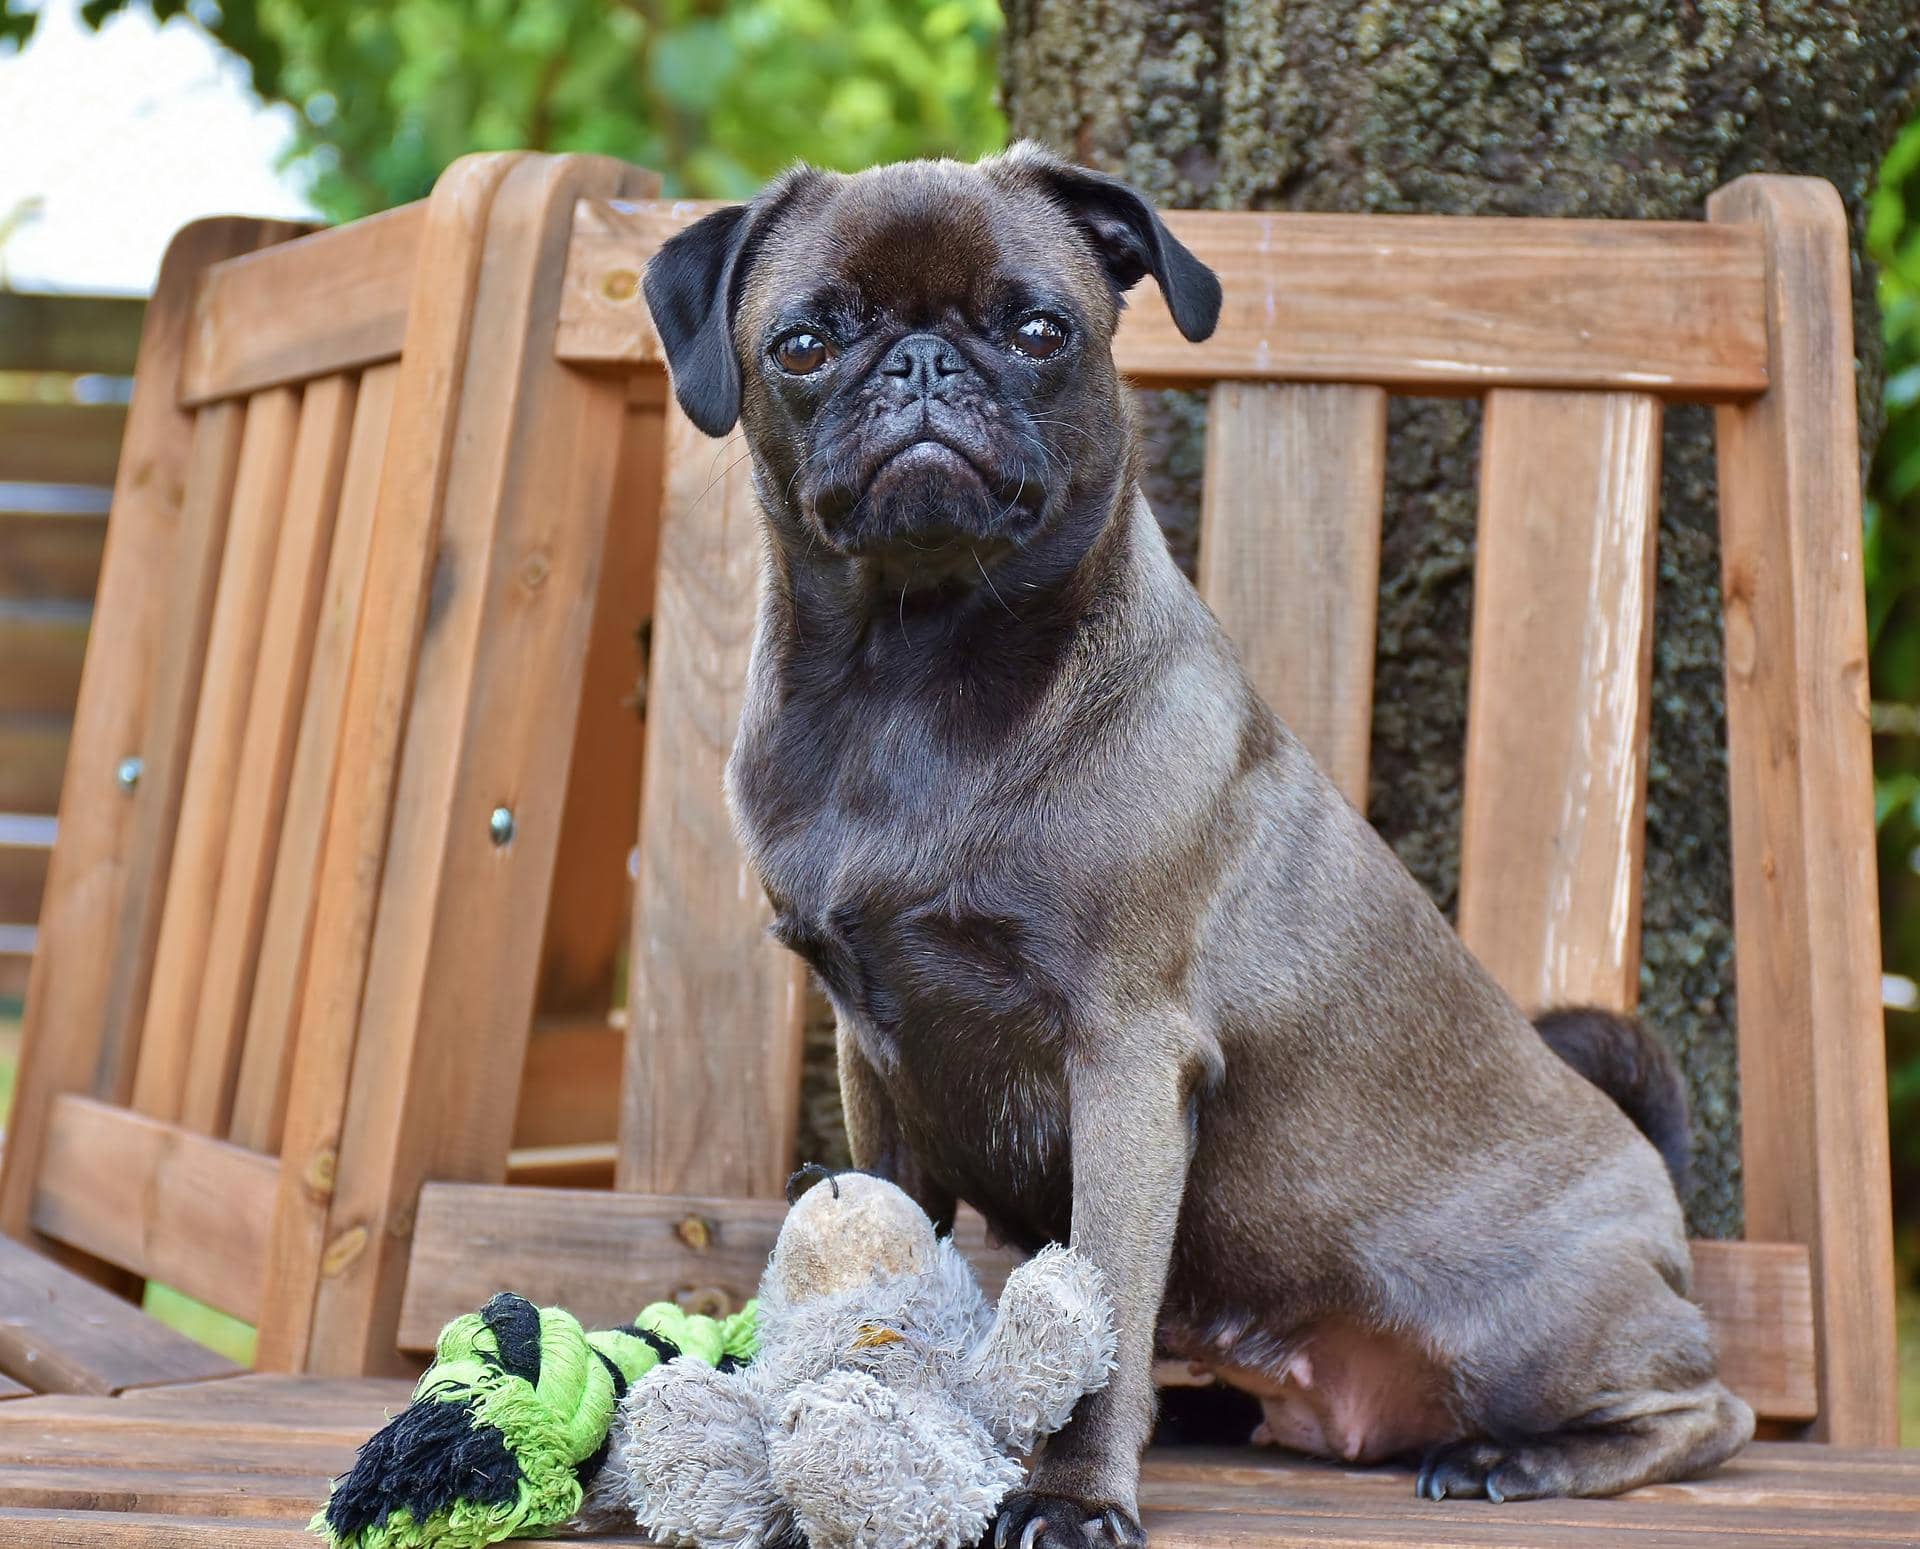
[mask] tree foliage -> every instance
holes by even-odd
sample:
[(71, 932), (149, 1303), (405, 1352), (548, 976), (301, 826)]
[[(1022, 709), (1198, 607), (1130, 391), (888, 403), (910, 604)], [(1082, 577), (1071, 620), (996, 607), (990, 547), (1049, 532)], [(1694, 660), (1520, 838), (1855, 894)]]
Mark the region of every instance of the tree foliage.
[[(293, 107), (299, 127), (293, 162), (324, 214), (341, 221), (423, 195), (446, 163), (468, 151), (513, 148), (601, 152), (661, 170), (671, 194), (740, 198), (795, 157), (842, 168), (916, 155), (975, 156), (1004, 142), (1005, 127), (994, 101), (994, 43), (1001, 21), (995, 0), (480, 0), (388, 0), (376, 6), (337, 0), (141, 0), (159, 20), (185, 15), (247, 62), (260, 95)], [(23, 40), (32, 29), (31, 0), (0, 0), (0, 40)], [(87, 0), (82, 15), (96, 27), (134, 0)]]

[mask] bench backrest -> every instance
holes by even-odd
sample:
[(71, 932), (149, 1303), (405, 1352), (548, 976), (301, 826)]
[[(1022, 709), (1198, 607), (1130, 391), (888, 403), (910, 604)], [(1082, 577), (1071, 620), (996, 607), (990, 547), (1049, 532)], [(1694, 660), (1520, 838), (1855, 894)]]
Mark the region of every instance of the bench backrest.
[[(798, 963), (771, 943), (719, 793), (751, 632), (760, 543), (745, 459), (661, 404), (661, 362), (637, 283), (649, 254), (703, 207), (641, 200), (645, 175), (586, 158), (462, 162), (426, 205), (211, 269), (166, 413), (197, 521), (156, 529), (146, 562), (121, 563), (118, 508), (102, 588), (134, 590), (165, 560), (197, 587), (148, 604), (145, 632), (103, 637), (89, 657), (0, 1221), (210, 1293), (261, 1319), (263, 1362), (332, 1371), (384, 1366), (501, 1284), (620, 1318), (650, 1296), (740, 1297), (758, 1277), (795, 1147), (805, 996)], [(1748, 178), (1718, 194), (1703, 225), (1175, 213), (1175, 229), (1223, 275), (1228, 307), (1212, 342), (1188, 346), (1153, 306), (1130, 309), (1117, 352), (1135, 381), (1211, 386), (1199, 580), (1269, 696), (1357, 802), (1365, 796), (1388, 393), (1485, 396), (1459, 928), (1522, 1002), (1633, 1003), (1637, 963), (1661, 408), (1673, 400), (1717, 403), (1748, 1243), (1698, 1245), (1698, 1277), (1733, 1380), (1771, 1420), (1856, 1443), (1891, 1439), (1891, 1272), (1846, 230), (1833, 190), (1805, 179)], [(590, 728), (652, 580), (643, 791), (626, 754), (597, 755)], [(504, 1187), (517, 1117), (521, 1140), (612, 1139), (618, 1193)], [(616, 1137), (603, 1009), (624, 889), (573, 872), (605, 874), (638, 794), (630, 973)], [(311, 553), (285, 593), (323, 592), (365, 483), (374, 487), (349, 647), (324, 601), (298, 626), (279, 602), (288, 546)], [(89, 1154), (110, 1136), (150, 1135), (149, 1188), (100, 1227)], [(216, 1157), (223, 1190), (250, 1175), (250, 1235), (231, 1249), (173, 1198), (205, 1198)], [(355, 441), (380, 393), (392, 395), (381, 473), (356, 475)], [(150, 771), (114, 809), (87, 776), (133, 747)], [(547, 988), (587, 1021), (529, 1037)], [(584, 971), (546, 937), (569, 915)], [(641, 486), (665, 462), (657, 520)]]

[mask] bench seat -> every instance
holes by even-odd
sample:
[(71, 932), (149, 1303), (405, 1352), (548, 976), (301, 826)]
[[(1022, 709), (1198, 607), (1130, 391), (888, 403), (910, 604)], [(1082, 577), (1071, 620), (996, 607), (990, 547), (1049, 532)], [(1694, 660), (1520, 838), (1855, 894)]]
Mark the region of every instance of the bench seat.
[[(1144, 1517), (1155, 1549), (1254, 1549), (1295, 1544), (1355, 1549), (1434, 1549), (1484, 1545), (1491, 1549), (1719, 1549), (1803, 1546), (1810, 1542), (1908, 1546), (1920, 1541), (1920, 1453), (1777, 1442), (1760, 1443), (1708, 1480), (1643, 1489), (1612, 1502), (1556, 1501), (1503, 1505), (1417, 1501), (1405, 1469), (1352, 1469), (1305, 1462), (1265, 1449), (1165, 1448), (1149, 1453), (1143, 1485)], [(251, 1375), (110, 1397), (42, 1396), (0, 1403), (0, 1545), (214, 1546), (218, 1549), (311, 1549), (302, 1525), (324, 1497), (329, 1477), (347, 1469), (359, 1443), (408, 1400), (406, 1381)], [(643, 1544), (634, 1536), (595, 1539), (604, 1544)]]

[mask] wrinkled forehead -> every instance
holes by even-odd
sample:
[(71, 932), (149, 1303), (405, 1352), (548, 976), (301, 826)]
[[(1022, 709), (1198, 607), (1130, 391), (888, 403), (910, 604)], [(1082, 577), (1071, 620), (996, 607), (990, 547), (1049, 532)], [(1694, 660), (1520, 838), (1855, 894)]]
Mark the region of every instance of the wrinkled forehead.
[(775, 315), (821, 298), (852, 295), (868, 306), (909, 318), (957, 309), (977, 317), (1002, 301), (1009, 289), (1074, 302), (1090, 320), (1113, 323), (1111, 294), (1093, 254), (1064, 212), (1027, 178), (952, 162), (916, 162), (826, 178), (797, 192), (754, 262), (742, 307), (742, 324), (755, 329)]

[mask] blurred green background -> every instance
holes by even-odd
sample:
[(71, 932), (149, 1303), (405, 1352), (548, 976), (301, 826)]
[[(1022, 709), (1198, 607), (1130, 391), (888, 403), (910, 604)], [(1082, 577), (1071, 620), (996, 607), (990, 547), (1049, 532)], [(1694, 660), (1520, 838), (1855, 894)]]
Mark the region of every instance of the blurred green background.
[[(256, 91), (296, 115), (289, 169), (327, 218), (344, 221), (424, 194), (445, 164), (466, 151), (514, 147), (605, 152), (662, 170), (669, 194), (739, 198), (796, 157), (839, 168), (928, 153), (971, 157), (1005, 143), (1006, 123), (996, 101), (1001, 13), (995, 0), (396, 0), (374, 6), (303, 0), (143, 0), (159, 20), (185, 15), (247, 63)], [(1885, 162), (1872, 200), (1865, 248), (1876, 270), (1886, 349), (1885, 431), (1870, 461), (1867, 549), (1892, 1130), (1904, 1278), (1903, 1347), (1908, 1368), (1920, 1371), (1920, 1319), (1910, 1290), (1920, 1254), (1920, 860), (1920, 120), (1908, 127)], [(26, 39), (36, 18), (34, 0), (0, 0), (0, 47)], [(0, 1113), (4, 1113), (14, 1032), (0, 1007)], [(90, 0), (82, 14), (96, 26), (127, 7), (129, 0)], [(1920, 1382), (1908, 1391), (1907, 1439), (1920, 1444)]]

